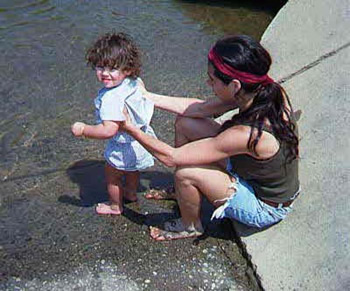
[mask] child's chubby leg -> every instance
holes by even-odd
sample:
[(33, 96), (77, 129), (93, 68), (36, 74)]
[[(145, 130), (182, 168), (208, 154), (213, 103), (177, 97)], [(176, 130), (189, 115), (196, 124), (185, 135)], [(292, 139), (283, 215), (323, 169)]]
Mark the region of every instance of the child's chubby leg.
[(137, 194), (136, 196), (138, 185), (139, 185), (140, 175), (139, 171), (128, 171), (130, 172), (125, 172), (125, 181), (124, 198), (128, 200), (133, 202), (137, 201)]
[(96, 207), (96, 212), (99, 214), (105, 214), (118, 215), (122, 214), (123, 210), (123, 206), (122, 202), (123, 194), (122, 178), (124, 174), (123, 172), (118, 170), (114, 168), (108, 164), (106, 164), (105, 169), (105, 173), (107, 185), (108, 194), (109, 194), (110, 203), (99, 203)]

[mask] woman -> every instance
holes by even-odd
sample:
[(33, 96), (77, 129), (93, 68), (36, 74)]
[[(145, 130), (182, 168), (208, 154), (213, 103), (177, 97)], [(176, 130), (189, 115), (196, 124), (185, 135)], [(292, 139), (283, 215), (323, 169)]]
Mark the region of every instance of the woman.
[[(257, 42), (248, 36), (239, 35), (227, 37), (217, 41), (208, 54), (208, 85), (211, 86), (217, 98), (206, 101), (184, 98), (177, 98), (148, 93), (148, 97), (154, 101), (156, 107), (176, 113), (180, 116), (176, 122), (175, 148), (149, 136), (127, 121), (121, 126), (137, 140), (162, 163), (170, 167), (176, 167), (175, 176), (175, 184), (176, 198), (180, 208), (181, 218), (165, 223), (163, 229), (151, 227), (151, 237), (158, 241), (200, 236), (203, 232), (200, 216), (201, 196), (204, 195), (216, 208), (212, 216), (216, 218), (230, 218), (251, 226), (262, 228), (273, 224), (285, 218), (291, 210), (291, 204), (299, 192), (298, 167), (298, 136), (290, 102), (283, 88), (267, 75), (272, 61), (269, 53)], [(240, 111), (222, 126), (208, 117), (236, 108)]]

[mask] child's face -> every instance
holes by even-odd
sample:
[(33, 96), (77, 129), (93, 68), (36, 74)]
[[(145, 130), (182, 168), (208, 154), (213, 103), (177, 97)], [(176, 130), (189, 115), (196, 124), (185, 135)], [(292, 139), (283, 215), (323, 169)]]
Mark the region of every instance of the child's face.
[(111, 88), (117, 86), (123, 82), (123, 81), (129, 74), (128, 72), (122, 71), (116, 69), (112, 69), (107, 67), (96, 67), (95, 69), (97, 78), (100, 82), (104, 84), (104, 87), (109, 88)]

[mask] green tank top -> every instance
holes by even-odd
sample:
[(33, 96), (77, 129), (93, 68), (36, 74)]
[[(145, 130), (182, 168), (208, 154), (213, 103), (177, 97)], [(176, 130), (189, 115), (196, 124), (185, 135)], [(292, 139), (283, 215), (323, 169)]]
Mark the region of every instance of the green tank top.
[[(268, 159), (260, 160), (246, 154), (241, 154), (230, 157), (230, 159), (232, 166), (232, 170), (249, 183), (253, 188), (257, 197), (278, 203), (282, 203), (291, 199), (299, 189), (300, 185), (298, 175), (298, 157), (290, 162), (287, 162), (287, 158), (288, 150), (285, 142), (280, 142), (280, 146), (278, 152), (272, 157)], [(268, 128), (264, 127), (263, 130), (273, 134)], [(295, 133), (298, 134), (297, 128)]]

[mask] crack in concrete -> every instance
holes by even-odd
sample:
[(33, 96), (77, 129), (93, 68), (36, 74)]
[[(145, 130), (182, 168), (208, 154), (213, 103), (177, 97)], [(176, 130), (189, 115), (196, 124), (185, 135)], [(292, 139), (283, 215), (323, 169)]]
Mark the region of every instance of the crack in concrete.
[(287, 81), (291, 79), (296, 76), (297, 76), (314, 67), (326, 59), (333, 56), (337, 54), (342, 50), (347, 48), (350, 47), (350, 42), (347, 43), (337, 49), (323, 55), (316, 60), (303, 67), (297, 71), (289, 75), (278, 80), (277, 83), (282, 84)]
[[(236, 243), (239, 248), (244, 259), (246, 260), (247, 264), (246, 275), (253, 287), (253, 291), (265, 291), (265, 290), (262, 285), (261, 279), (258, 273), (257, 274), (257, 269), (256, 265), (254, 265), (251, 259), (251, 255), (248, 252), (245, 244), (241, 239), (236, 230), (233, 224), (234, 223), (230, 223), (231, 227), (234, 234), (235, 240)], [(231, 263), (233, 263), (230, 258), (228, 258)]]

